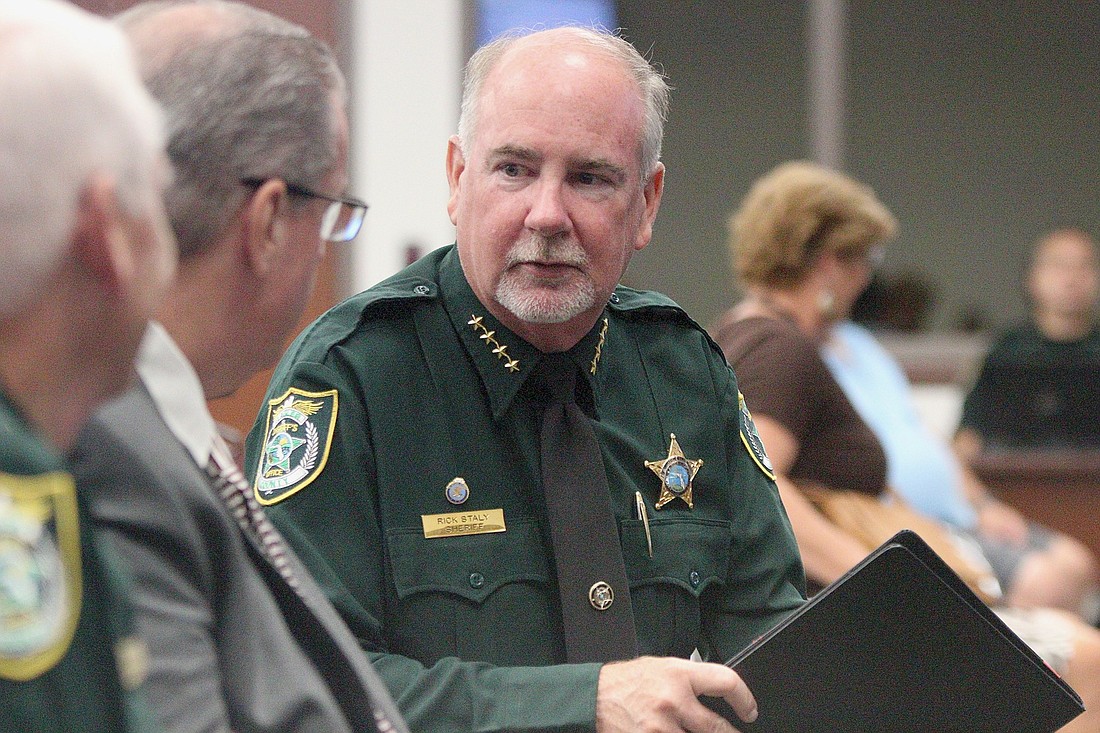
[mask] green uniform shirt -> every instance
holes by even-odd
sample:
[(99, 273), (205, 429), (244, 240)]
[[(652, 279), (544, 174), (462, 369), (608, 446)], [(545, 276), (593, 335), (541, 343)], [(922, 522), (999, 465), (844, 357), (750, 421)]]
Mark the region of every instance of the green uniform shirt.
[[(467, 285), (453, 245), (434, 252), (397, 275), (331, 309), (297, 338), (274, 374), (265, 409), (249, 436), (246, 464), (261, 502), (276, 505), (271, 513), (362, 641), (415, 731), (592, 729), (599, 664), (563, 665), (564, 651), (550, 536), (540, 484), (539, 442), (540, 412), (521, 388), (542, 355), (491, 317)], [(594, 329), (569, 352), (591, 384), (595, 421), (627, 570), (640, 650), (645, 654), (687, 657), (697, 647), (706, 659), (725, 660), (802, 603), (804, 579), (792, 532), (733, 376), (716, 346), (673, 302), (661, 296), (619, 287)], [(692, 483), (694, 510), (678, 498), (657, 511), (662, 481), (645, 463), (669, 457), (673, 434), (686, 459), (704, 461)], [(652, 550), (636, 510), (635, 492), (640, 492), (648, 515)]]
[(5, 396), (0, 393), (0, 731), (7, 733), (104, 733), (153, 731), (157, 729), (138, 691), (146, 670), (144, 647), (133, 635), (132, 614), (125, 601), (124, 578), (93, 533), (91, 520), (61, 459), (38, 439)]

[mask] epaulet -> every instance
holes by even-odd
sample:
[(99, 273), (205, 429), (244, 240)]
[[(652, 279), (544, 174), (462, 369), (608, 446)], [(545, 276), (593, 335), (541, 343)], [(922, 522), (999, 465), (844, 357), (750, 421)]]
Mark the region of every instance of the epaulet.
[(657, 292), (639, 290), (620, 285), (615, 289), (608, 302), (609, 309), (619, 313), (632, 320), (667, 320), (680, 323), (701, 333), (713, 348), (721, 355), (721, 350), (706, 329), (689, 316), (681, 306), (669, 297)]
[(431, 279), (415, 276), (405, 273), (403, 277), (386, 280), (344, 301), (350, 305), (353, 301), (358, 310), (366, 311), (373, 310), (376, 306), (386, 303), (396, 303), (437, 298), (439, 291), (438, 284)]
[(609, 300), (609, 307), (613, 310), (625, 312), (654, 309), (662, 311), (677, 311), (686, 315), (682, 308), (670, 298), (660, 293), (649, 291), (638, 290), (620, 285), (614, 291)]
[(353, 302), (360, 310), (371, 310), (378, 304), (390, 302), (404, 302), (436, 298), (440, 292), (437, 283), (440, 261), (448, 247), (435, 250), (398, 273), (359, 293), (345, 302)]
[(288, 349), (283, 362), (292, 362), (302, 359), (323, 359), (323, 354), (355, 333), (360, 323), (367, 319), (378, 319), (386, 306), (395, 306), (399, 311), (403, 306), (436, 299), (440, 293), (436, 277), (442, 253), (437, 250), (396, 274), (367, 289), (345, 299), (322, 314), (301, 332)]

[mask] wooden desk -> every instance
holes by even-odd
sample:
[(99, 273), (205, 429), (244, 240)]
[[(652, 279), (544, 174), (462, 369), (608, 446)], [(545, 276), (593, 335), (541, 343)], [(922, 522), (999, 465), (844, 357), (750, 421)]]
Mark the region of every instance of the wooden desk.
[(1078, 539), (1100, 557), (1100, 451), (984, 453), (971, 462), (971, 467), (999, 498), (1015, 507), (1027, 517)]

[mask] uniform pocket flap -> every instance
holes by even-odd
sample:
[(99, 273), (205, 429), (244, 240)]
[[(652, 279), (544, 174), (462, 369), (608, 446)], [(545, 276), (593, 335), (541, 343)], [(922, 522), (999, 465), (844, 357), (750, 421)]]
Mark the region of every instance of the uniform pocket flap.
[(732, 537), (732, 526), (730, 521), (681, 518), (649, 519), (653, 553), (651, 558), (643, 522), (639, 520), (624, 520), (621, 526), (624, 556), (631, 587), (657, 583), (673, 583), (698, 597), (711, 582), (724, 582), (727, 573)]
[(506, 532), (427, 539), (420, 529), (393, 529), (388, 531), (386, 539), (398, 597), (403, 600), (417, 593), (439, 592), (453, 594), (480, 603), (505, 584), (520, 582), (549, 583), (549, 568), (538, 529), (532, 521), (509, 521)]

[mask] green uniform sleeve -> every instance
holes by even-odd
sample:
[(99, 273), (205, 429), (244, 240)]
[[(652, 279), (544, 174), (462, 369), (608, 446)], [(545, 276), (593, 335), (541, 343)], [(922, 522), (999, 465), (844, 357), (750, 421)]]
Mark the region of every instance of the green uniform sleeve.
[(722, 361), (711, 365), (721, 395), (722, 430), (725, 435), (732, 497), (736, 507), (737, 528), (730, 554), (729, 574), (719, 603), (708, 609), (704, 624), (704, 634), (710, 648), (704, 655), (708, 660), (724, 662), (741, 650), (743, 644), (730, 644), (730, 639), (753, 639), (764, 629), (774, 626), (805, 601), (805, 578), (794, 535), (781, 500), (764, 447), (759, 441), (748, 408), (739, 392), (732, 370)]

